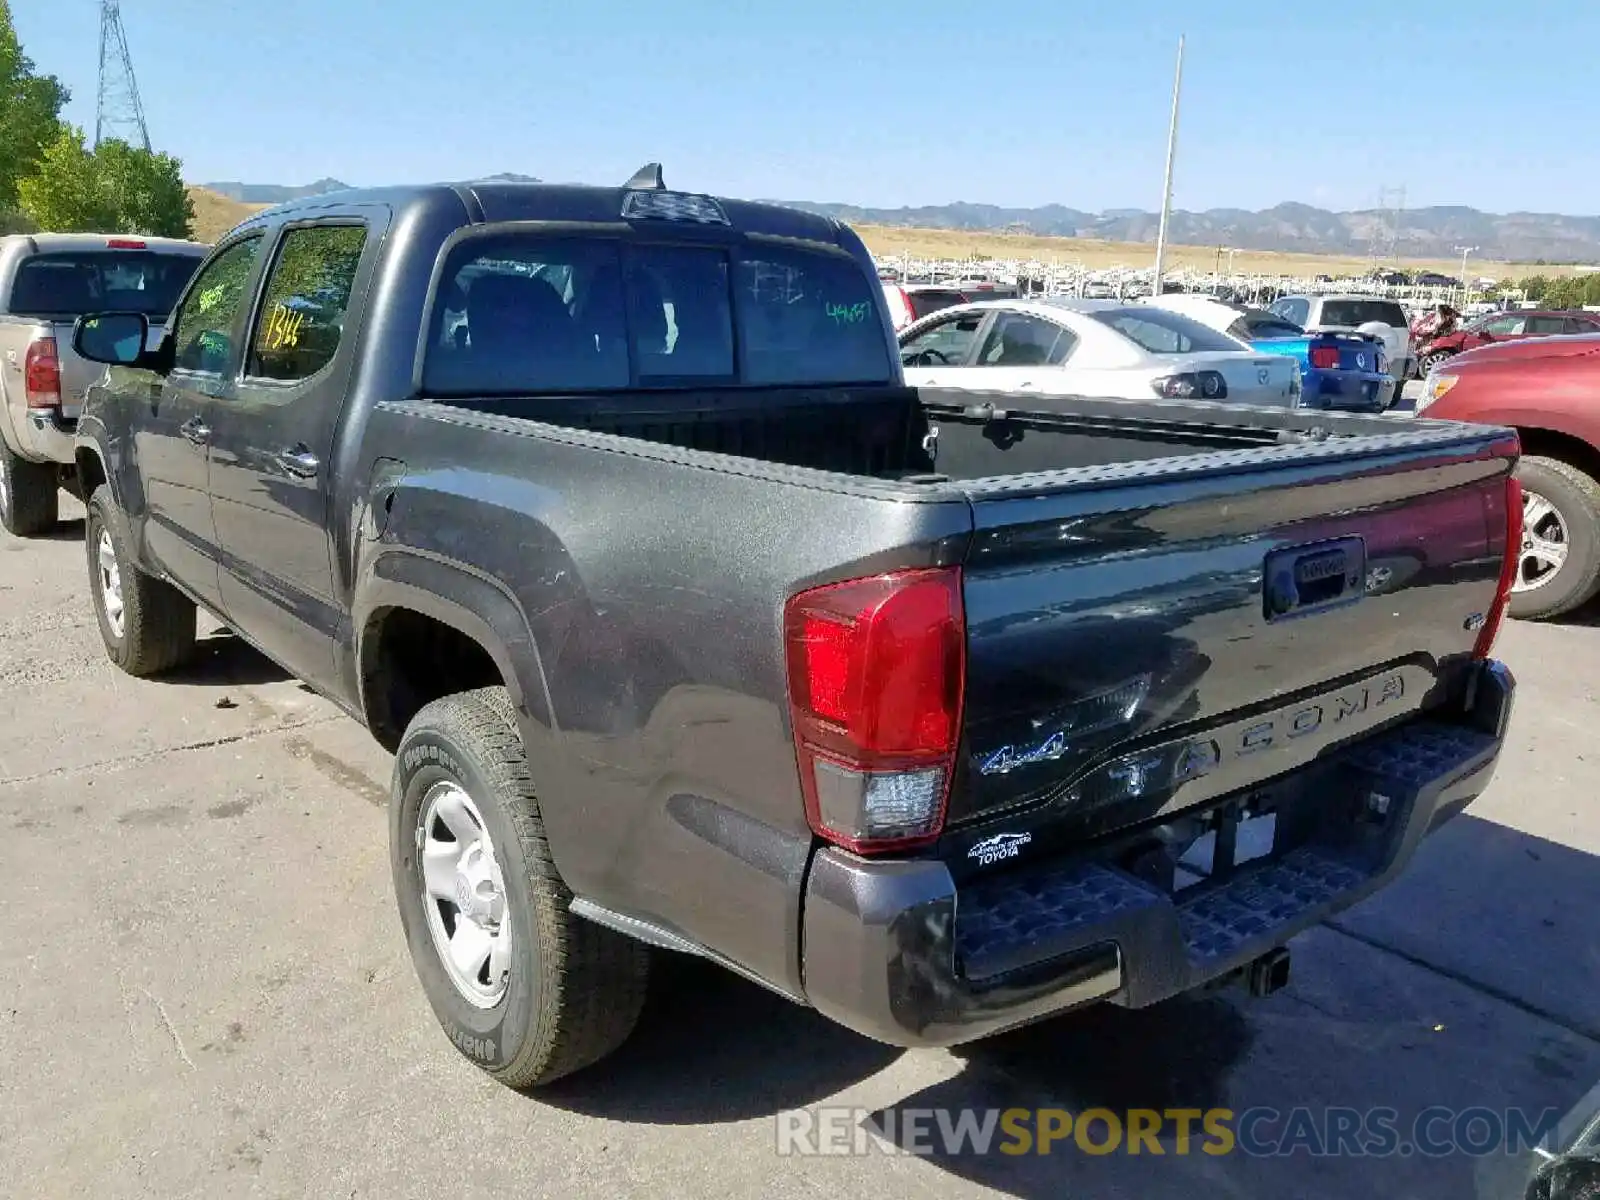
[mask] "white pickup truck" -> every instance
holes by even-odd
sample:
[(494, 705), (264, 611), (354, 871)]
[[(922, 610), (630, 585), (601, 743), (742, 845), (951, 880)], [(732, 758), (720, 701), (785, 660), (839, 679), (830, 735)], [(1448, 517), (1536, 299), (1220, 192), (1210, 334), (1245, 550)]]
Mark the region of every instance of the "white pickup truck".
[(81, 360), (72, 350), (72, 329), (78, 315), (109, 309), (140, 312), (150, 319), (156, 344), (173, 303), (209, 249), (206, 245), (178, 240), (86, 234), (41, 234), (0, 237), (0, 526), (14, 535), (30, 537), (56, 525), (60, 487), (74, 484), (74, 432), (86, 388), (103, 374), (104, 368)]

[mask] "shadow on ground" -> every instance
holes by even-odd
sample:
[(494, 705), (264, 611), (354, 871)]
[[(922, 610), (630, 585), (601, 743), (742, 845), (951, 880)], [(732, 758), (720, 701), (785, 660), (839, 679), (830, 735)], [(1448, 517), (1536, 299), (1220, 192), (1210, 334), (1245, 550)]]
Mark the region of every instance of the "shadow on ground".
[[(1394, 1107), (1402, 1132), (1429, 1105), (1564, 1110), (1596, 1082), (1600, 1059), (1600, 946), (1593, 932), (1600, 907), (1600, 864), (1585, 852), (1467, 815), (1442, 830), (1400, 881), (1337, 922), (1360, 940), (1340, 946), (1322, 931), (1299, 941), (1372, 965), (1349, 973), (1303, 962), (1305, 979), (1271, 1001), (1252, 1003), (1238, 991), (1174, 1000), (1147, 1010), (1092, 1009), (954, 1050), (966, 1070), (875, 1115), (869, 1123), (904, 1145), (904, 1125), (889, 1114), (912, 1109), (1105, 1108), (1125, 1119), (1128, 1109), (1292, 1107)], [(936, 1146), (928, 1161), (961, 1178), (1029, 1200), (1074, 1195), (1188, 1198), (1200, 1193), (1275, 1200), (1374, 1195), (1451, 1198), (1474, 1195), (1476, 1160), (1468, 1156), (1311, 1157), (1174, 1155), (1170, 1128), (1162, 1139), (1166, 1158), (1126, 1153), (1086, 1154), (1068, 1141), (1050, 1156), (944, 1153)], [(1452, 1037), (1419, 1037), (1443, 1012), (1472, 1013), (1477, 1027)], [(1374, 985), (1380, 971), (1406, 981), (1402, 987)]]
[[(1566, 1109), (1600, 1077), (1600, 1041), (1578, 1016), (1600, 1010), (1600, 943), (1591, 935), (1600, 903), (1600, 870), (1590, 854), (1481, 820), (1462, 816), (1432, 840), (1406, 878), (1339, 921), (1348, 933), (1318, 928), (1296, 942), (1296, 977), (1281, 995), (1255, 1003), (1237, 989), (1177, 998), (1144, 1011), (1101, 1006), (952, 1049), (961, 1071), (867, 1116), (863, 1124), (887, 1142), (906, 1145), (906, 1114), (922, 1113), (919, 1151), (932, 1167), (1002, 1194), (1041, 1200), (1069, 1196), (1336, 1200), (1361, 1195), (1455, 1198), (1474, 1195), (1475, 1159), (1465, 1155), (1206, 1155), (1198, 1122), (1189, 1152), (1180, 1156), (1172, 1124), (1162, 1130), (1163, 1154), (1086, 1153), (1067, 1138), (1049, 1153), (1002, 1154), (998, 1135), (987, 1153), (949, 1152), (939, 1145), (937, 1109), (952, 1123), (963, 1110), (1106, 1109), (1124, 1121), (1129, 1110), (1306, 1108), (1325, 1122), (1328, 1106), (1393, 1107), (1402, 1133), (1429, 1106)], [(864, 1040), (707, 963), (664, 955), (640, 1031), (612, 1061), (533, 1096), (536, 1101), (615, 1120), (676, 1124), (752, 1119), (819, 1104), (890, 1065), (902, 1052)]]
[(662, 951), (655, 959), (649, 1002), (638, 1029), (622, 1049), (599, 1066), (532, 1094), (533, 1100), (607, 1119), (665, 1124), (697, 1124), (749, 1120), (818, 1102), (884, 1069), (904, 1051), (865, 1039), (798, 1005), (704, 960)]
[(220, 630), (199, 640), (193, 658), (182, 666), (164, 675), (162, 679), (167, 682), (200, 686), (233, 687), (283, 682), (293, 678), (287, 672), (240, 638), (226, 630)]
[(67, 542), (81, 542), (85, 535), (85, 520), (81, 518), (60, 520), (56, 525), (42, 533), (33, 536), (32, 540)]

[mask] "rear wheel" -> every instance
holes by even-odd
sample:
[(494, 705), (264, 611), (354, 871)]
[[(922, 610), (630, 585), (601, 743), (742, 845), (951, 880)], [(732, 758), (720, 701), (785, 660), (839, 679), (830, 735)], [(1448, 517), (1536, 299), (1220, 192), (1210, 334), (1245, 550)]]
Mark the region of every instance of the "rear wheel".
[(490, 688), (442, 698), (426, 706), (412, 720), (397, 751), (390, 810), (391, 860), (398, 905), (414, 966), (437, 1019), (456, 1048), (480, 1068), (514, 1089), (537, 1086), (592, 1065), (628, 1038), (643, 1008), (648, 962), (646, 947), (630, 938), (570, 913), (571, 896), (551, 856), (510, 699), (503, 688)]
[(33, 463), (18, 456), (0, 441), (0, 526), (15, 536), (26, 537), (46, 532), (57, 524), (59, 517), (59, 499), (57, 471), (54, 465)]
[(179, 665), (192, 654), (196, 640), (196, 606), (168, 583), (141, 572), (135, 563), (126, 521), (106, 485), (100, 486), (88, 501), (85, 540), (92, 595), (100, 630), (109, 659), (128, 674), (138, 677), (152, 676)]
[(1508, 612), (1514, 617), (1532, 619), (1554, 617), (1578, 608), (1600, 591), (1600, 481), (1566, 461), (1540, 456), (1523, 456), (1516, 471), (1524, 492), (1522, 540), (1519, 563)]

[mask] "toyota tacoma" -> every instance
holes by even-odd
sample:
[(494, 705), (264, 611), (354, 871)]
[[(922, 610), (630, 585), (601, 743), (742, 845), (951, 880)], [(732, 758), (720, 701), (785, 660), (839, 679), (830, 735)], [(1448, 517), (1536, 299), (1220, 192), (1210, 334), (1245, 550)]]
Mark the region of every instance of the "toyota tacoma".
[(494, 183), (345, 192), (259, 213), (221, 240), (188, 287), (155, 351), (142, 313), (99, 312), (77, 322), (78, 352), (109, 368), (79, 418), (76, 463), (88, 489), (88, 581), (108, 655), (128, 673), (154, 676), (190, 653), (202, 607), (367, 726), (395, 756), (388, 824), (396, 902), (422, 989), (454, 1046), (505, 1084), (531, 1087), (593, 1063), (623, 1043), (640, 1013), (652, 954), (699, 954), (868, 1036), (903, 1046), (957, 1043), (1099, 1000), (1139, 1007), (1208, 983), (1282, 986), (1290, 936), (1386, 884), (1490, 780), (1511, 711), (1513, 677), (1489, 655), (1504, 613), (1519, 523), (1515, 434), (1494, 427), (1175, 401), (1073, 400), (1046, 414), (1008, 408), (1005, 395), (905, 387), (882, 291), (862, 242), (832, 218), (667, 189), (653, 164), (620, 188)]

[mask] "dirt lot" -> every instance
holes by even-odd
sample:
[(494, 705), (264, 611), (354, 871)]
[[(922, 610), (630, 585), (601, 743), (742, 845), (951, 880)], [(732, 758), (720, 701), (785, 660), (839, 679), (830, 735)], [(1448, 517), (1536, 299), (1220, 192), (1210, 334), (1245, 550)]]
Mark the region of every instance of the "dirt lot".
[(950, 1052), (900, 1052), (862, 1040), (743, 982), (681, 959), (662, 973), (641, 1031), (613, 1062), (532, 1099), (505, 1091), (465, 1064), (439, 1033), (411, 973), (390, 898), (384, 815), (389, 763), (360, 728), (228, 636), (209, 639), (201, 663), (176, 680), (142, 684), (106, 664), (86, 598), (80, 522), (26, 545), (0, 535), (0, 913), (0, 1193), (13, 1196), (501, 1196), (938, 1197), (1460, 1197), (1475, 1194), (1470, 1158), (1090, 1156), (1060, 1145), (1051, 1156), (779, 1158), (775, 1114), (827, 1102), (874, 1110), (949, 1107), (1391, 1106), (1407, 1116), (1428, 1105), (1568, 1107), (1600, 1078), (1600, 822), (1599, 629), (1592, 624), (1510, 628), (1501, 649), (1523, 684), (1512, 740), (1493, 791), (1431, 842), (1407, 879), (1343, 919), (1297, 940), (1292, 986), (1264, 1002), (1230, 992), (1135, 1013), (1106, 1008)]
[[(1113, 242), (1096, 239), (1007, 234), (991, 231), (963, 231), (862, 225), (855, 227), (867, 246), (879, 259), (905, 255), (920, 259), (1018, 260), (1081, 266), (1094, 271), (1114, 267), (1148, 267), (1153, 263), (1154, 243)], [(1371, 260), (1358, 256), (1325, 255), (1240, 249), (1233, 254), (1231, 268), (1235, 273), (1306, 278), (1325, 273), (1337, 278), (1360, 277), (1370, 269)], [(1217, 246), (1169, 246), (1166, 267), (1207, 272), (1224, 269), (1229, 264), (1226, 249), (1219, 255)], [(1472, 261), (1470, 275), (1502, 279), (1521, 279), (1537, 273), (1552, 277), (1573, 274), (1573, 268), (1540, 267), (1491, 261)], [(1432, 271), (1451, 277), (1460, 275), (1460, 261), (1407, 259), (1400, 265), (1409, 272)]]

